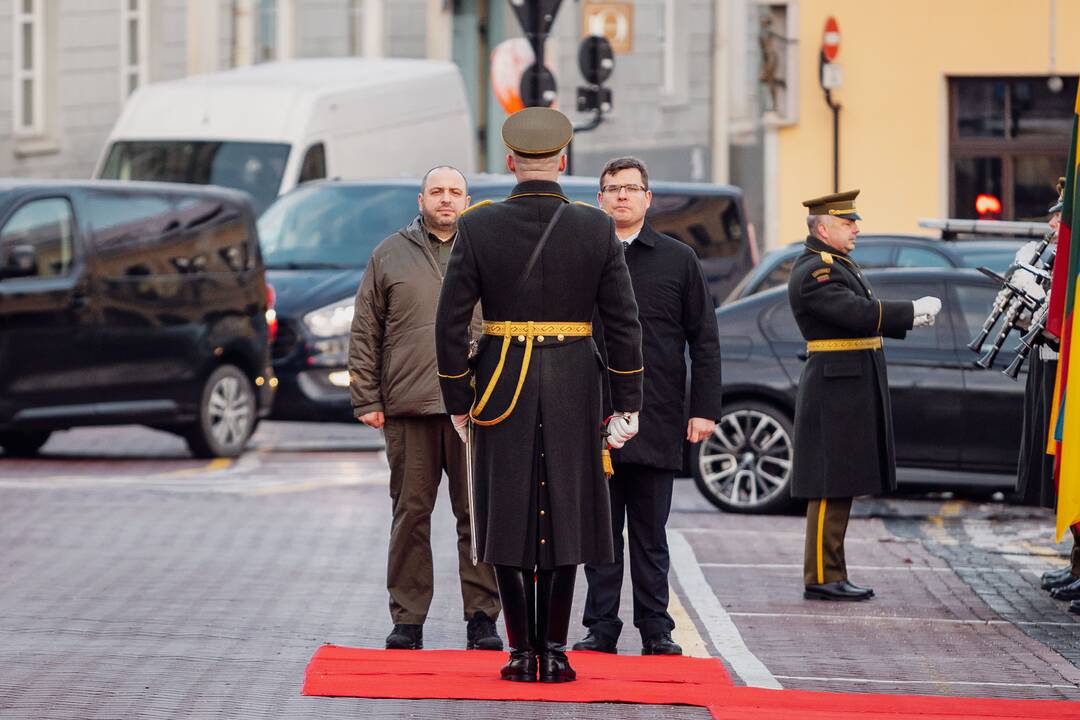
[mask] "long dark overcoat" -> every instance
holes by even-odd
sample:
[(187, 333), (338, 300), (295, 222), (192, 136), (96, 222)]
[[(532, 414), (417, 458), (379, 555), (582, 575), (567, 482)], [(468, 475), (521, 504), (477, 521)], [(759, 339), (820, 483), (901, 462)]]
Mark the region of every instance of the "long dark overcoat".
[[(792, 495), (799, 498), (842, 498), (888, 491), (896, 488), (893, 430), (885, 360), (882, 349), (821, 352), (810, 352), (802, 372), (796, 402)], [(884, 336), (902, 339), (913, 324), (913, 302), (877, 299), (857, 263), (813, 237), (807, 237), (805, 252), (796, 259), (788, 284), (790, 307), (805, 340), (852, 339)]]
[[(612, 398), (619, 411), (640, 410), (642, 374), (641, 334), (630, 276), (611, 220), (596, 208), (569, 203), (557, 182), (529, 181), (518, 184), (507, 200), (473, 209), (463, 215), (442, 288), (436, 322), (437, 359), (445, 404), (450, 414), (465, 414), (488, 386), (500, 359), (502, 337), (484, 335), (468, 374), (468, 326), (473, 306), (479, 299), (488, 321), (590, 322), (596, 309), (604, 323)], [(613, 562), (608, 492), (601, 461), (601, 385), (605, 368), (592, 337), (537, 337), (528, 370), (513, 412), (498, 425), (476, 427), (475, 470), (477, 542), (482, 560), (490, 563), (524, 567)], [(490, 420), (502, 414), (514, 400), (526, 345), (515, 335), (494, 391), (478, 419)], [(567, 205), (523, 288), (517, 286), (518, 277), (557, 207)]]

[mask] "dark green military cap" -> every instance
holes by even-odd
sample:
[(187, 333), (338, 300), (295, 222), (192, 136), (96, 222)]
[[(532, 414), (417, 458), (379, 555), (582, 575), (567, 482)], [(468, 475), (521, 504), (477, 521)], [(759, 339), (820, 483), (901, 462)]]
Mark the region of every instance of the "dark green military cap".
[(542, 107), (528, 107), (514, 113), (505, 120), (502, 127), (502, 139), (507, 148), (519, 156), (541, 158), (553, 156), (561, 152), (573, 137), (573, 126), (565, 115), (554, 109)]
[(803, 201), (802, 204), (809, 209), (808, 215), (829, 215), (854, 220), (862, 220), (857, 212), (854, 201), (861, 190), (854, 190), (826, 195)]

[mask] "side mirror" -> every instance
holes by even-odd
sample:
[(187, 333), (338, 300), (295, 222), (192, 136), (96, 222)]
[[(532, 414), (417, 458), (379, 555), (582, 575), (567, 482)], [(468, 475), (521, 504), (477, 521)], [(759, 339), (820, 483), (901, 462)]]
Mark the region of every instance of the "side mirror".
[(13, 245), (9, 251), (6, 265), (0, 269), (0, 278), (8, 278), (31, 277), (38, 274), (38, 265), (35, 247), (29, 244)]

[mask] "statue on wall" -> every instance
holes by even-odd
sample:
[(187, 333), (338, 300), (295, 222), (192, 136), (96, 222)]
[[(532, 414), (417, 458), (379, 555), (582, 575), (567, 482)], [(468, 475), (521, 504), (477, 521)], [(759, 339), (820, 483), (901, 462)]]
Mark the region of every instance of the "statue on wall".
[(764, 110), (775, 112), (780, 112), (780, 91), (786, 88), (786, 80), (782, 77), (783, 53), (778, 49), (778, 45), (783, 49), (788, 40), (782, 35), (773, 30), (773, 19), (771, 14), (767, 12), (761, 16), (761, 30), (758, 37), (761, 57), (761, 68), (758, 81), (764, 84), (771, 102)]

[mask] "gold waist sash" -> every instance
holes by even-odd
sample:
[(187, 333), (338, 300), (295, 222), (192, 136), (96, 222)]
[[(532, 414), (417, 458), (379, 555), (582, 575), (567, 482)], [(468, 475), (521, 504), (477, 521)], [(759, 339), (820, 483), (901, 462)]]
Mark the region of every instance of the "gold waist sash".
[(882, 348), (882, 341), (881, 337), (871, 337), (869, 338), (839, 339), (813, 340), (807, 342), (807, 352), (830, 352), (860, 350), (874, 350)]
[[(483, 334), (503, 337), (499, 360), (486, 388), (469, 412), (471, 418), (478, 426), (493, 426), (505, 420), (512, 412), (516, 406), (528, 372), (534, 340), (542, 343), (549, 335), (562, 342), (566, 336), (588, 336), (592, 334), (592, 323), (542, 322), (483, 321)], [(520, 343), (525, 341), (525, 349), (517, 385), (512, 400), (505, 412), (492, 420), (480, 420), (478, 416), (486, 406), (503, 371), (508, 350), (512, 340), (516, 335)]]

